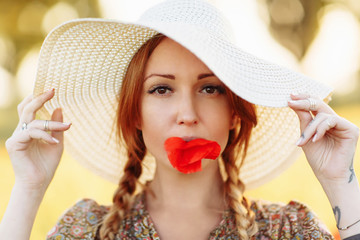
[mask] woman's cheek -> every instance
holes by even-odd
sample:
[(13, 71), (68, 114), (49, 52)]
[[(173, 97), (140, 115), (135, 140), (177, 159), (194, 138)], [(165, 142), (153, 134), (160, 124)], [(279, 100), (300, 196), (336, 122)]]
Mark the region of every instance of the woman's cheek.
[(167, 134), (170, 129), (168, 128), (169, 124), (169, 112), (166, 108), (165, 104), (160, 104), (153, 101), (148, 101), (145, 103), (143, 103), (141, 113), (142, 118), (141, 127), (142, 132), (144, 141), (147, 149), (150, 153), (156, 157), (156, 155), (160, 155), (167, 154), (163, 148), (163, 143), (165, 142)]
[(227, 145), (229, 133), (232, 124), (232, 113), (229, 105), (226, 100), (220, 99), (219, 101), (205, 104), (202, 107), (204, 111), (202, 111), (201, 119), (203, 119), (210, 138), (209, 140), (217, 141), (223, 151)]

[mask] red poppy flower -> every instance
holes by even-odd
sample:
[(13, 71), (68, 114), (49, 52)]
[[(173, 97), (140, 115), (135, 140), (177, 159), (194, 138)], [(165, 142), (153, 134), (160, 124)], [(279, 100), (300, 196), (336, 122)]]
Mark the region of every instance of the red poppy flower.
[(197, 172), (202, 170), (201, 165), (201, 159), (210, 159), (214, 160), (218, 158), (221, 150), (220, 146), (217, 142), (211, 141), (204, 139), (195, 139), (191, 141), (187, 142), (181, 138), (177, 137), (171, 137), (166, 140), (164, 145), (170, 162), (174, 168), (181, 172), (186, 174), (191, 173)]

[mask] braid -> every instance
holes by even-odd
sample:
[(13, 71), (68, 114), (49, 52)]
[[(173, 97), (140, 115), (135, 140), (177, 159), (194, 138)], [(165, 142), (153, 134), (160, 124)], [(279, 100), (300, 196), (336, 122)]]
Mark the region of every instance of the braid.
[(254, 212), (250, 209), (250, 205), (247, 200), (243, 195), (245, 189), (245, 185), (243, 183), (239, 178), (239, 168), (236, 166), (234, 157), (233, 159), (227, 159), (224, 163), (225, 170), (228, 176), (227, 180), (225, 182), (225, 192), (227, 201), (230, 208), (234, 213), (237, 230), (240, 237), (240, 239), (247, 240), (257, 232), (257, 226), (255, 220), (255, 216)]
[(164, 37), (162, 34), (157, 34), (141, 46), (130, 62), (123, 80), (119, 98), (117, 113), (117, 135), (119, 140), (123, 140), (123, 144), (127, 147), (127, 155), (128, 159), (124, 168), (124, 172), (120, 181), (118, 187), (113, 196), (113, 203), (108, 214), (104, 218), (99, 232), (101, 240), (113, 240), (118, 232), (122, 221), (129, 212), (132, 204), (134, 194), (138, 186), (142, 186), (139, 181), (142, 171), (142, 161), (146, 154), (146, 148), (143, 139), (141, 130), (137, 127), (141, 121), (140, 112), (140, 98), (143, 86), (143, 76), (148, 58), (156, 47)]
[[(248, 240), (258, 231), (254, 213), (251, 209), (249, 203), (243, 194), (245, 190), (245, 186), (239, 177), (240, 169), (242, 163), (245, 158), (252, 129), (257, 123), (256, 114), (254, 105), (241, 99), (229, 90), (227, 90), (229, 103), (233, 107), (235, 116), (240, 120), (238, 126), (233, 129), (229, 132), (228, 142), (226, 147), (221, 155), (227, 177), (224, 183), (224, 189), (227, 202), (235, 217), (236, 229), (241, 239)], [(241, 152), (242, 154), (240, 157), (241, 161), (237, 161)]]
[(104, 240), (114, 240), (117, 233), (120, 227), (122, 221), (126, 216), (130, 209), (133, 198), (134, 193), (138, 185), (138, 180), (142, 172), (142, 165), (141, 163), (147, 151), (141, 149), (141, 148), (133, 151), (128, 151), (128, 160), (124, 169), (124, 173), (119, 183), (119, 185), (113, 196), (113, 204), (109, 212), (103, 220), (103, 223), (100, 229), (100, 238)]

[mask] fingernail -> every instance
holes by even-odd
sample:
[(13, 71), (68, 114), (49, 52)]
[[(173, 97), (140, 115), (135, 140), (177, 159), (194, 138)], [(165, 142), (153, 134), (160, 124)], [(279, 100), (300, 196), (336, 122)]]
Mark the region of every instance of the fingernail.
[(316, 141), (318, 136), (317, 133), (316, 133), (312, 139), (312, 142), (315, 142)]
[(291, 103), (289, 104), (296, 104), (297, 102), (298, 101), (291, 100), (287, 102)]
[(53, 141), (57, 143), (61, 142), (57, 139), (53, 137), (52, 136)]
[(303, 133), (296, 143), (297, 146), (299, 146), (304, 138), (304, 134)]
[(64, 122), (61, 124), (68, 126), (72, 124), (71, 122)]

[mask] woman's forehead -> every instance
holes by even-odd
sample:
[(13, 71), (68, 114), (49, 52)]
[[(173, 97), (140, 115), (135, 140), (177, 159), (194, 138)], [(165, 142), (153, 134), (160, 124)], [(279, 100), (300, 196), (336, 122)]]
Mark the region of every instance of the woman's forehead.
[(187, 49), (172, 39), (165, 37), (154, 50), (151, 55), (147, 63), (145, 70), (145, 76), (152, 73), (171, 74), (182, 73), (185, 71), (190, 73), (193, 72), (194, 74), (203, 73), (212, 73), (212, 71), (196, 56)]

